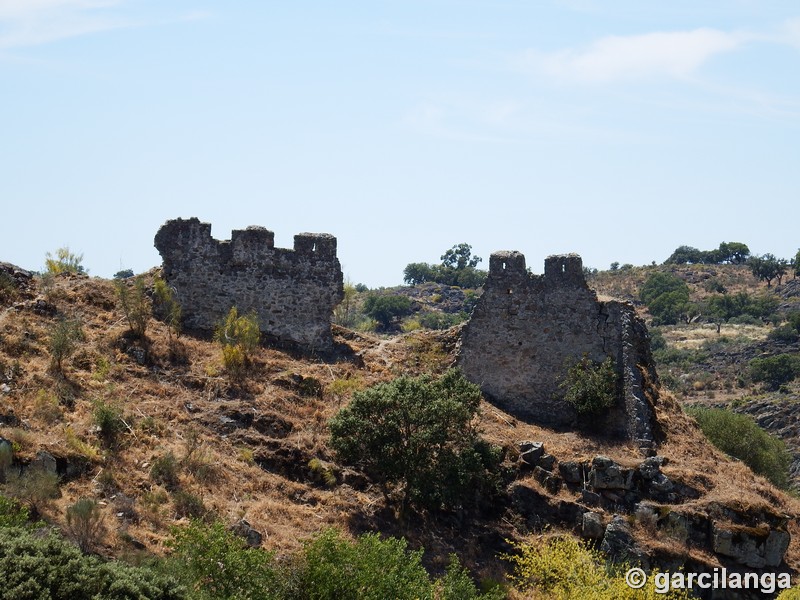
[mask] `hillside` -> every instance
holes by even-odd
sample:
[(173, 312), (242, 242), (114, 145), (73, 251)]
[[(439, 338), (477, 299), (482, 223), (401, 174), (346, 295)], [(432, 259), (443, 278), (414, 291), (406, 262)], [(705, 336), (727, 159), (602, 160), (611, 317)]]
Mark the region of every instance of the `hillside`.
[[(173, 339), (165, 323), (148, 316), (144, 341), (132, 336), (111, 281), (79, 275), (63, 275), (43, 280), (5, 265), (6, 283), (0, 302), (0, 437), (12, 445), (14, 465), (24, 469), (37, 464), (58, 472), (61, 496), (38, 506), (45, 521), (64, 526), (66, 508), (85, 496), (99, 501), (108, 527), (97, 550), (105, 556), (122, 557), (137, 553), (165, 554), (170, 525), (185, 523), (191, 515), (211, 515), (229, 525), (243, 522), (261, 535), (260, 546), (286, 555), (330, 524), (356, 535), (369, 530), (407, 538), (412, 546), (425, 548), (424, 563), (439, 574), (454, 551), (477, 579), (504, 580), (508, 565), (497, 556), (512, 549), (506, 540), (524, 542), (545, 532), (570, 531), (599, 543), (611, 521), (623, 534), (626, 552), (654, 564), (705, 570), (721, 564), (731, 569), (799, 570), (800, 566), (800, 503), (711, 446), (671, 393), (664, 393), (654, 406), (664, 440), (656, 458), (646, 459), (629, 443), (528, 425), (484, 400), (479, 426), (486, 440), (504, 449), (504, 492), (488, 506), (464, 511), (419, 514), (402, 523), (377, 487), (362, 474), (337, 462), (329, 446), (328, 421), (356, 391), (403, 374), (442, 373), (454, 362), (459, 327), (441, 331), (420, 330), (390, 337), (334, 328), (335, 355), (327, 360), (270, 347), (259, 347), (246, 378), (234, 382), (225, 373), (219, 346), (209, 339), (188, 334)], [(64, 360), (61, 373), (52, 368), (50, 341), (55, 325), (64, 318), (80, 321), (84, 337), (76, 352)], [(717, 401), (753, 392), (754, 387), (730, 392), (721, 378), (706, 387), (677, 392), (681, 401)], [(635, 299), (637, 279), (616, 276), (592, 280), (598, 291)], [(688, 331), (705, 331), (705, 325), (663, 331), (671, 347), (690, 347)], [(98, 426), (98, 412), (115, 409), (122, 425), (112, 439)], [(764, 331), (725, 327), (723, 335), (747, 336), (746, 354), (764, 338)], [(541, 442), (550, 460), (520, 457), (526, 441)], [(725, 353), (714, 353), (704, 372), (723, 371)], [(732, 275), (725, 285), (733, 289), (741, 282)], [(786, 547), (785, 560), (775, 553)], [(767, 538), (773, 548), (764, 555)], [(796, 387), (787, 398), (796, 401)]]

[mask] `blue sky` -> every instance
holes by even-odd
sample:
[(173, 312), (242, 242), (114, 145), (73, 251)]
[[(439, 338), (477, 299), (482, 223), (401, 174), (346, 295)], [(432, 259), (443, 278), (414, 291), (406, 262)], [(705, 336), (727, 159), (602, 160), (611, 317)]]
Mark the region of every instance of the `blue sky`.
[(0, 0), (0, 259), (34, 270), (43, 267), (45, 253), (65, 245), (82, 254), (90, 274), (107, 277), (124, 267), (140, 272), (161, 263), (152, 238), (165, 219), (195, 216), (212, 223), (215, 238), (229, 239), (231, 229), (257, 224), (274, 230), (278, 246), (290, 247), (295, 232), (328, 232), (338, 236), (340, 260), (349, 279), (372, 286), (399, 284), (408, 262), (434, 262), (451, 245), (467, 241), (486, 262), (492, 250), (520, 250), (536, 273), (549, 253), (579, 252), (587, 266), (605, 268), (613, 261), (638, 264), (662, 261), (680, 244), (712, 249), (722, 241), (744, 241), (755, 252), (792, 257), (800, 246), (800, 3), (763, 0), (692, 1), (594, 0), (532, 1), (408, 0), (360, 2), (221, 2), (126, 0)]

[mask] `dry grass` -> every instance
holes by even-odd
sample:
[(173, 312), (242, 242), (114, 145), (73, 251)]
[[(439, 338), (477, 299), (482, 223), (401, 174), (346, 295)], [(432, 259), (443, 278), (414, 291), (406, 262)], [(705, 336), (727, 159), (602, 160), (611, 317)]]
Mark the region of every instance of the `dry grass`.
[[(353, 392), (403, 373), (440, 372), (454, 362), (456, 331), (409, 334), (389, 339), (335, 328), (336, 341), (351, 348), (353, 357), (329, 363), (268, 348), (258, 349), (250, 375), (239, 385), (224, 378), (219, 348), (209, 341), (185, 335), (170, 344), (166, 324), (150, 319), (145, 346), (126, 338), (127, 325), (115, 307), (111, 282), (83, 277), (56, 277), (49, 297), (59, 312), (76, 316), (83, 321), (87, 340), (66, 366), (64, 379), (48, 374), (47, 333), (55, 318), (0, 307), (0, 363), (20, 362), (21, 370), (9, 384), (13, 391), (3, 398), (3, 414), (12, 411), (26, 426), (0, 429), (0, 435), (18, 442), (20, 459), (31, 460), (40, 449), (71, 460), (86, 457), (85, 472), (62, 485), (62, 497), (49, 506), (46, 518), (62, 524), (65, 508), (83, 496), (100, 500), (109, 531), (101, 552), (115, 556), (130, 549), (129, 540), (136, 539), (153, 552), (163, 552), (169, 526), (177, 522), (172, 494), (154, 481), (150, 473), (153, 462), (171, 451), (179, 462), (178, 489), (197, 496), (212, 513), (228, 523), (243, 517), (264, 535), (264, 547), (289, 553), (327, 524), (358, 530), (377, 526), (387, 533), (407, 536), (413, 545), (425, 545), (432, 566), (455, 550), (483, 575), (499, 577), (503, 568), (482, 545), (482, 536), (515, 537), (514, 524), (500, 520), (459, 525), (434, 521), (400, 526), (386, 508), (378, 490), (323, 486), (306, 477), (259, 467), (254, 458), (265, 448), (308, 459), (331, 460), (325, 423), (349, 400)], [(664, 470), (669, 477), (707, 491), (686, 509), (700, 510), (711, 501), (800, 514), (798, 503), (714, 449), (669, 394), (663, 394), (656, 409), (668, 436), (660, 452), (672, 460)], [(642, 460), (634, 445), (554, 431), (524, 423), (484, 401), (480, 425), (487, 439), (513, 453), (521, 440), (539, 440), (559, 461), (586, 460), (603, 453), (630, 467)], [(92, 400), (118, 402), (127, 426), (115, 448), (104, 448), (92, 421)], [(244, 426), (226, 428), (224, 419), (233, 414), (267, 416), (290, 424), (290, 430), (279, 433)], [(792, 566), (800, 566), (800, 538), (795, 534), (788, 557)], [(680, 343), (700, 343), (708, 337), (707, 328), (700, 328)], [(135, 516), (118, 516), (121, 498), (130, 498)], [(58, 416), (43, 403), (42, 397), (60, 399)], [(146, 364), (138, 364), (134, 350), (143, 346), (149, 356)], [(316, 381), (322, 393), (312, 393), (297, 381)], [(557, 499), (576, 501), (575, 494), (563, 488)], [(758, 331), (737, 330), (737, 334), (756, 336)]]

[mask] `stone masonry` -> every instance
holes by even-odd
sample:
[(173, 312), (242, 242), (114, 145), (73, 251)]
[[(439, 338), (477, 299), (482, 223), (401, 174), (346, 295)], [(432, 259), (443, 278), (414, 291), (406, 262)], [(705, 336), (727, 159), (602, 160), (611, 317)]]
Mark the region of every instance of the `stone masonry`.
[(489, 273), (482, 295), (462, 333), (458, 364), (467, 378), (480, 386), (485, 394), (504, 409), (526, 420), (554, 428), (573, 428), (577, 423), (577, 412), (565, 401), (559, 385), (569, 366), (585, 356), (600, 363), (608, 357), (613, 359), (620, 381), (617, 405), (598, 418), (595, 424), (611, 436), (631, 440), (643, 447), (652, 447), (654, 440), (654, 415), (651, 403), (657, 396), (657, 378), (650, 351), (646, 328), (630, 303), (613, 300), (600, 301), (585, 281), (581, 257), (573, 254), (546, 257), (544, 276), (531, 275), (527, 270), (524, 255), (513, 250), (491, 254)]
[(261, 227), (251, 226), (244, 230), (233, 230), (230, 240), (221, 241), (212, 238), (210, 224), (191, 218), (167, 221), (155, 235), (155, 245), (163, 259), (163, 275), (168, 284), (173, 288), (182, 307), (184, 326), (192, 330), (211, 331), (234, 305), (242, 315), (254, 310), (258, 317), (262, 333), (272, 341), (323, 353), (332, 350), (331, 317), (333, 309), (343, 299), (343, 274), (336, 255), (337, 241), (333, 235), (305, 233), (294, 235), (294, 249), (274, 248), (274, 232)]

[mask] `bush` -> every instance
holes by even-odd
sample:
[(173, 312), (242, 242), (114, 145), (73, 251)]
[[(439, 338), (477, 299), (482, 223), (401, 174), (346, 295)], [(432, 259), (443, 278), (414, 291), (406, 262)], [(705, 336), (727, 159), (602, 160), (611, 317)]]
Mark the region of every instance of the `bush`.
[(100, 437), (107, 446), (113, 446), (116, 442), (119, 435), (128, 429), (123, 419), (123, 412), (121, 408), (115, 404), (107, 403), (103, 400), (99, 400), (94, 403), (92, 415), (93, 421), (98, 428), (98, 432)]
[(105, 562), (96, 557), (82, 555), (79, 549), (53, 532), (35, 531), (12, 527), (0, 528), (0, 581), (4, 582), (0, 590), (0, 600), (42, 599), (55, 600), (97, 600), (102, 599), (129, 600), (180, 600), (187, 597), (184, 591), (172, 577), (159, 575), (147, 569), (131, 567), (117, 562)]
[(412, 302), (408, 297), (397, 295), (382, 295), (371, 293), (367, 295), (364, 303), (363, 312), (369, 317), (377, 321), (383, 330), (389, 330), (398, 319), (411, 313)]
[(59, 497), (60, 493), (57, 474), (40, 467), (31, 467), (21, 473), (14, 471), (7, 474), (6, 492), (13, 497), (26, 504), (34, 518), (38, 517), (42, 509), (53, 499)]
[(580, 417), (591, 417), (602, 413), (614, 405), (617, 399), (617, 384), (618, 378), (612, 358), (608, 357), (601, 363), (594, 363), (585, 354), (582, 359), (569, 368), (565, 377), (559, 387), (565, 391), (564, 399), (574, 408)]
[(172, 529), (172, 538), (167, 545), (173, 550), (168, 568), (195, 593), (191, 597), (201, 599), (217, 599), (258, 600), (280, 597), (280, 588), (273, 554), (259, 549), (248, 548), (242, 539), (230, 532), (218, 521), (209, 525), (193, 520), (189, 526)]
[(76, 348), (78, 343), (84, 339), (84, 334), (80, 322), (76, 320), (61, 319), (56, 322), (51, 331), (49, 343), (49, 350), (51, 357), (51, 365), (54, 370), (59, 373), (63, 373), (63, 361), (73, 354)]
[(156, 304), (155, 308), (164, 320), (168, 327), (168, 335), (171, 342), (173, 332), (176, 337), (180, 334), (182, 311), (180, 304), (178, 302), (173, 289), (161, 278), (154, 279), (154, 295), (156, 300)]
[(478, 411), (481, 397), (480, 389), (464, 379), (458, 371), (451, 370), (437, 380), (424, 376), (414, 378), (405, 376), (355, 393), (349, 406), (343, 409), (330, 421), (331, 444), (340, 461), (358, 466), (381, 485), (388, 499), (391, 492), (399, 493), (401, 516), (408, 505), (432, 509), (457, 507), (472, 504), (486, 494), (492, 494), (497, 484), (496, 475), (500, 459), (499, 451), (482, 440), (473, 423)]
[(681, 317), (686, 313), (689, 303), (689, 289), (687, 285), (681, 278), (669, 273), (655, 272), (646, 279), (640, 291), (640, 297), (650, 312), (657, 324), (676, 324)]
[(215, 332), (215, 338), (222, 346), (224, 365), (229, 374), (235, 379), (242, 378), (251, 364), (252, 357), (259, 345), (261, 335), (257, 316), (254, 312), (247, 315), (239, 316), (237, 308), (233, 306), (224, 320), (219, 323)]
[(173, 493), (173, 501), (176, 518), (180, 519), (187, 517), (197, 519), (205, 517), (207, 510), (201, 498), (191, 493), (180, 490)]
[(517, 554), (502, 556), (513, 565), (513, 573), (508, 576), (518, 589), (532, 597), (556, 600), (571, 600), (577, 598), (591, 598), (597, 600), (654, 600), (661, 598), (672, 600), (687, 600), (691, 597), (685, 590), (673, 591), (667, 594), (657, 594), (655, 586), (651, 584), (652, 574), (645, 586), (639, 590), (629, 587), (625, 580), (624, 575), (627, 565), (607, 565), (603, 555), (571, 537), (553, 537), (534, 544), (514, 544)]
[(114, 280), (119, 305), (128, 322), (130, 330), (137, 338), (144, 339), (148, 320), (151, 313), (151, 305), (147, 293), (144, 277), (140, 275), (134, 278), (131, 286), (127, 281), (121, 280)]
[(16, 501), (12, 499), (0, 496), (0, 528), (7, 527), (23, 527), (30, 521), (30, 515), (28, 510)]
[(86, 271), (82, 264), (83, 256), (71, 253), (68, 247), (63, 247), (56, 250), (55, 257), (49, 252), (46, 253), (45, 267), (47, 273), (51, 275), (56, 275), (64, 273), (73, 274), (84, 274)]
[(87, 498), (82, 498), (66, 509), (66, 529), (70, 536), (75, 541), (82, 552), (88, 552), (92, 550), (105, 530), (102, 513), (97, 501)]
[(757, 358), (750, 361), (749, 365), (752, 379), (756, 382), (763, 382), (767, 389), (776, 390), (782, 385), (791, 381), (800, 374), (800, 357), (795, 354), (780, 354), (765, 358)]
[(300, 576), (302, 595), (309, 598), (326, 598), (342, 600), (427, 599), (433, 600), (433, 587), (421, 562), (422, 550), (409, 551), (405, 540), (396, 538), (381, 538), (378, 534), (366, 533), (354, 542), (345, 539), (339, 531), (331, 527), (305, 545), (303, 552), (304, 568)]
[(155, 459), (152, 464), (150, 473), (151, 477), (155, 482), (160, 484), (169, 489), (176, 489), (179, 483), (178, 474), (178, 462), (173, 453), (171, 451), (166, 454)]
[(696, 419), (706, 437), (718, 448), (729, 455), (742, 461), (756, 473), (763, 476), (779, 487), (787, 488), (789, 480), (788, 471), (791, 459), (783, 441), (771, 435), (759, 427), (751, 417), (726, 410), (695, 407), (686, 411)]

